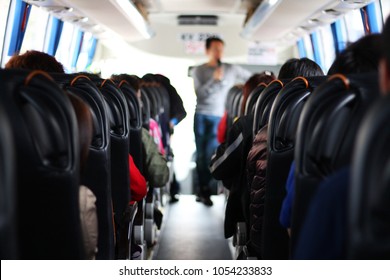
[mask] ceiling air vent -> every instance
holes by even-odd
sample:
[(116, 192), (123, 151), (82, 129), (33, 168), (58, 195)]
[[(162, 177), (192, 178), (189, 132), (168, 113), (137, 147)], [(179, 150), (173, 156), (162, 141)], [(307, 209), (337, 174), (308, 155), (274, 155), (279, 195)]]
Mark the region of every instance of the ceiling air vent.
[(178, 24), (181, 25), (217, 25), (218, 17), (219, 16), (211, 15), (182, 15), (178, 16)]

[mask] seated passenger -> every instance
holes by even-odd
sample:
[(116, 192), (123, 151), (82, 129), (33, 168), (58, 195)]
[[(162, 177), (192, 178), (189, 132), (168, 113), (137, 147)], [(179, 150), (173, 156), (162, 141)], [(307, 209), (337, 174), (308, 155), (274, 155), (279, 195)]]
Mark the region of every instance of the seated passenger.
[[(87, 187), (81, 185), (79, 189), (79, 196), (80, 218), (85, 250), (87, 259), (95, 259), (97, 251), (98, 231), (98, 225), (96, 207), (96, 198), (92, 191)], [(63, 66), (54, 57), (42, 52), (36, 51), (28, 51), (21, 55), (14, 55), (5, 66), (6, 69), (16, 69), (41, 70), (54, 73), (64, 73)], [(89, 147), (92, 140), (92, 117), (88, 107), (80, 98), (72, 95), (68, 95), (74, 109), (77, 118), (79, 130), (80, 156), (80, 172), (83, 172), (86, 161), (88, 157)]]
[(147, 192), (147, 186), (146, 181), (144, 177), (139, 170), (135, 164), (133, 159), (131, 155), (130, 154), (128, 155), (129, 159), (129, 166), (130, 182), (131, 200), (128, 204), (132, 204), (137, 201), (137, 202), (140, 201), (146, 196)]
[[(167, 164), (167, 160), (163, 156), (161, 148), (162, 147), (161, 140), (162, 139), (158, 140), (158, 135), (151, 135), (149, 130), (142, 128), (142, 141), (143, 165), (145, 168), (143, 176), (151, 187), (163, 187), (168, 182), (169, 178), (169, 170)], [(119, 75), (112, 75), (111, 78), (116, 82), (120, 82), (123, 80), (127, 81), (130, 85), (136, 92), (137, 97), (141, 102), (141, 96), (140, 85), (141, 79), (134, 75), (122, 74)], [(155, 131), (154, 123), (152, 124), (153, 131)], [(157, 143), (155, 142), (157, 137)]]
[(19, 69), (38, 70), (42, 70), (47, 72), (60, 73), (64, 73), (63, 65), (59, 62), (52, 56), (43, 52), (38, 51), (34, 50), (30, 50), (22, 54), (12, 56), (5, 66), (6, 69)]
[(142, 149), (143, 157), (144, 175), (150, 186), (155, 187), (164, 187), (167, 183), (169, 179), (169, 171), (166, 158), (160, 153), (156, 144), (153, 138), (145, 128), (142, 128)]
[[(92, 191), (88, 187), (81, 185), (79, 191), (79, 196), (80, 218), (85, 250), (87, 259), (95, 259), (97, 251), (98, 233), (98, 224), (96, 204), (96, 198)], [(74, 108), (78, 122), (79, 132), (80, 154), (80, 173), (84, 171), (86, 162), (88, 157), (90, 142), (91, 144), (93, 132), (92, 116), (87, 105), (79, 98), (70, 94), (68, 96)]]
[[(247, 175), (248, 187), (250, 192), (250, 196), (249, 215), (250, 213), (249, 230), (250, 242), (249, 247), (253, 252), (257, 258), (261, 259), (261, 255), (259, 253), (261, 250), (261, 244), (262, 228), (264, 216), (265, 185), (267, 165), (267, 149), (268, 125), (266, 125), (258, 131), (253, 141), (253, 145), (248, 154), (247, 161)], [(281, 68), (279, 74), (278, 79), (289, 79), (301, 76), (307, 77), (312, 76), (321, 76), (324, 74), (318, 64), (306, 58), (300, 59), (289, 59)]]
[[(310, 204), (308, 211), (300, 232), (295, 250), (292, 255), (294, 259), (346, 259), (347, 217), (347, 205), (348, 187), (350, 180), (350, 171), (348, 166), (336, 172), (324, 180), (320, 185)], [(336, 59), (329, 71), (331, 74), (338, 73), (346, 74), (355, 73), (365, 73), (378, 71), (382, 50), (382, 38), (378, 35), (370, 35), (360, 39), (345, 49)], [(292, 196), (294, 191), (294, 187), (288, 187), (288, 195), (286, 200), (292, 200)], [(390, 87), (382, 86), (382, 92), (384, 93), (390, 89)], [(390, 22), (388, 19), (387, 31), (390, 32)], [(289, 208), (281, 211), (291, 211)], [(390, 39), (389, 33), (387, 39)]]
[[(245, 160), (252, 143), (253, 138), (252, 134), (253, 116), (249, 115), (240, 118), (235, 122), (229, 132), (229, 135), (226, 142), (219, 145), (216, 152), (211, 159), (210, 168), (210, 172), (215, 179), (223, 181), (225, 187), (230, 190), (229, 196), (226, 208), (224, 227), (225, 234), (225, 238), (229, 238), (234, 234), (237, 222), (244, 221), (247, 213), (245, 203), (241, 203), (241, 199), (247, 200), (245, 168)], [(264, 73), (252, 75), (245, 84), (243, 90), (243, 96), (247, 95), (255, 89), (257, 85), (263, 82), (267, 84), (271, 82), (275, 77)]]
[[(331, 66), (328, 72), (328, 75), (332, 75), (338, 73), (346, 74), (359, 73), (374, 72), (378, 70), (378, 65), (381, 41), (379, 35), (368, 35), (347, 47), (344, 51), (340, 53)], [(293, 162), (290, 168), (290, 173), (286, 185), (286, 196), (283, 203), (280, 215), (280, 221), (281, 225), (288, 229), (291, 227), (291, 213), (295, 184), (295, 166)]]

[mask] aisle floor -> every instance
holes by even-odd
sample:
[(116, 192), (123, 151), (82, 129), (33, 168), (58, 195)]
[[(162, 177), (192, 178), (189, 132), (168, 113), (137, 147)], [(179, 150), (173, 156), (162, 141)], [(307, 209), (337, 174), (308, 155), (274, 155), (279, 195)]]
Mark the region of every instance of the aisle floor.
[(160, 232), (157, 245), (154, 251), (153, 259), (162, 260), (223, 260), (232, 259), (232, 256), (228, 241), (224, 238), (223, 229), (223, 222), (225, 202), (225, 195), (211, 196), (214, 203), (212, 207), (205, 206), (204, 204), (196, 201), (194, 195), (181, 195), (178, 202), (167, 206), (165, 210), (163, 226)]

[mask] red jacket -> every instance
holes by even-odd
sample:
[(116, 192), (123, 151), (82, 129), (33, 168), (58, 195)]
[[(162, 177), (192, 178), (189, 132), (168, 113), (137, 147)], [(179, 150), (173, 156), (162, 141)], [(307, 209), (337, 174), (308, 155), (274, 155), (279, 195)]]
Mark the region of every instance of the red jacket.
[(220, 121), (218, 127), (217, 135), (217, 139), (220, 144), (225, 142), (226, 141), (227, 125), (227, 113), (226, 110)]
[(145, 178), (142, 175), (139, 170), (136, 166), (131, 155), (129, 153), (129, 167), (130, 181), (131, 199), (130, 204), (135, 201), (139, 201), (141, 200), (146, 196), (147, 192), (147, 187)]

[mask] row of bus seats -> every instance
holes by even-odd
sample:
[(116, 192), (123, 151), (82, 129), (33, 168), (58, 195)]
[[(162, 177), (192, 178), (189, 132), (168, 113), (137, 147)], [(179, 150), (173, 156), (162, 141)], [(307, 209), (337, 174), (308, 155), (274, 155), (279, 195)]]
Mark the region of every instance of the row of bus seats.
[[(389, 239), (384, 234), (389, 232), (389, 224), (384, 217), (388, 217), (389, 208), (384, 206), (386, 201), (377, 194), (388, 194), (389, 178), (389, 153), (385, 146), (389, 137), (389, 130), (386, 122), (389, 112), (389, 103), (379, 102), (362, 124), (362, 120), (368, 108), (378, 96), (377, 73), (368, 74), (334, 75), (327, 77), (299, 77), (292, 80), (275, 80), (268, 85), (260, 84), (249, 96), (245, 113), (254, 115), (253, 136), (268, 123), (266, 188), (263, 200), (264, 208), (256, 211), (256, 215), (262, 214), (262, 225), (257, 236), (248, 235), (249, 228), (244, 221), (238, 223), (233, 241), (236, 247), (236, 257), (250, 259), (288, 259), (295, 248), (297, 238), (313, 195), (319, 183), (325, 178), (345, 165), (351, 164), (354, 155), (353, 177), (350, 208), (349, 225), (353, 233), (349, 249), (351, 258), (382, 257), (389, 254)], [(296, 163), (296, 186), (293, 204), (291, 238), (279, 222), (280, 209), (286, 193), (285, 186), (291, 164), (294, 159)], [(239, 114), (241, 90), (235, 86), (229, 93), (227, 101), (228, 127)], [(375, 212), (382, 211), (382, 221), (373, 219)], [(247, 244), (255, 244), (260, 245), (249, 248)], [(378, 199), (382, 203), (378, 211)], [(358, 141), (353, 149), (358, 134)], [(361, 210), (370, 207), (369, 211)]]
[[(104, 80), (94, 76), (70, 74), (48, 74), (42, 71), (0, 70), (1, 106), (0, 176), (1, 208), (1, 259), (84, 259), (85, 255), (81, 231), (78, 195), (79, 185), (87, 185), (97, 197), (96, 201), (98, 224), (98, 244), (97, 259), (131, 259), (131, 244), (137, 244), (143, 248), (141, 258), (146, 258), (147, 245), (154, 246), (156, 225), (153, 215), (156, 204), (153, 186), (149, 186), (148, 196), (146, 200), (130, 205), (129, 172), (128, 153), (132, 155), (138, 168), (142, 171), (141, 129), (144, 124), (142, 117), (143, 110), (149, 110), (146, 106), (142, 107), (130, 85), (124, 81), (117, 84), (110, 80)], [(80, 179), (78, 128), (74, 110), (65, 92), (80, 98), (89, 106), (93, 120), (93, 136), (85, 169)], [(148, 103), (153, 110), (161, 110), (156, 103), (152, 101)], [(160, 92), (156, 91), (153, 96), (161, 96)], [(153, 114), (151, 110), (143, 114)]]

